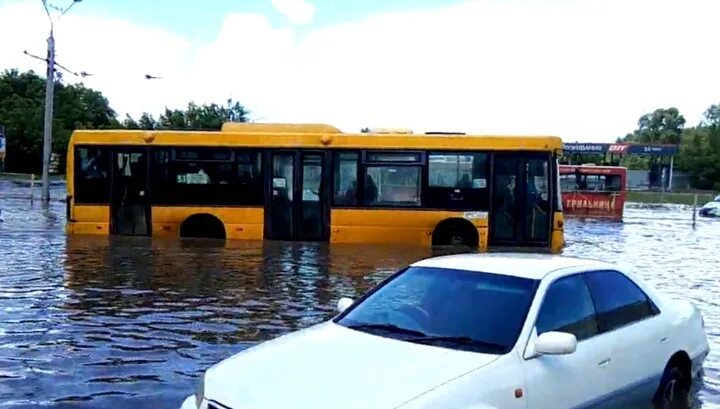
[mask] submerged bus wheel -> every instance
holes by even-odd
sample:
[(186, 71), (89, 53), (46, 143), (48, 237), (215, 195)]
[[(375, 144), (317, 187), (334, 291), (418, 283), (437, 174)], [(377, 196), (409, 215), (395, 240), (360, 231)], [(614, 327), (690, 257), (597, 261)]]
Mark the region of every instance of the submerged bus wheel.
[(477, 246), (479, 242), (479, 236), (476, 228), (468, 221), (464, 219), (447, 219), (440, 223), (433, 232), (432, 245), (454, 245)]
[(226, 234), (224, 224), (215, 216), (208, 214), (197, 214), (189, 217), (180, 225), (180, 237), (201, 238), (207, 238), (226, 239)]

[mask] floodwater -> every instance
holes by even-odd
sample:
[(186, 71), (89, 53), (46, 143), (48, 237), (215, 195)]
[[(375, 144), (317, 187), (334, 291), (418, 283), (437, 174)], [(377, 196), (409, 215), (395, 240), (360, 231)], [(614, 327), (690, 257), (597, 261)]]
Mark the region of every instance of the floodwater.
[[(207, 367), (255, 343), (322, 321), (332, 316), (335, 303), (340, 296), (356, 297), (395, 269), (432, 253), (431, 249), (412, 247), (188, 241), (135, 238), (65, 237), (65, 203), (55, 200), (46, 211), (36, 202), (32, 207), (26, 198), (28, 189), (0, 181), (0, 297), (0, 408), (62, 407), (97, 408), (175, 408), (195, 389), (196, 377)], [(703, 311), (712, 349), (704, 369), (704, 378), (696, 384), (696, 408), (720, 408), (720, 276), (720, 222), (699, 218), (695, 230), (691, 226), (691, 209), (678, 206), (627, 207), (625, 223), (615, 223), (569, 220), (566, 235), (569, 244), (564, 253), (634, 263), (651, 283), (663, 291), (694, 301)], [(54, 198), (63, 198), (63, 186), (53, 187)]]

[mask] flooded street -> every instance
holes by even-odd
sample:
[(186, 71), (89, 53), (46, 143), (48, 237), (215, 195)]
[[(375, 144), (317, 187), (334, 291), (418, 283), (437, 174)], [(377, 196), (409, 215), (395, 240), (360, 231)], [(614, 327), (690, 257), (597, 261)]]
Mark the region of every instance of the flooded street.
[[(433, 255), (431, 249), (412, 247), (228, 242), (65, 236), (65, 202), (53, 201), (48, 211), (16, 195), (27, 195), (27, 189), (0, 180), (0, 287), (0, 408), (61, 407), (102, 408), (175, 408), (195, 389), (196, 377), (207, 367), (255, 343), (322, 321), (333, 315), (335, 303), (340, 296), (356, 297), (395, 269), (418, 259)], [(627, 207), (624, 223), (569, 221), (566, 228), (567, 254), (634, 263), (649, 282), (662, 291), (694, 301), (703, 311), (712, 347), (702, 382), (698, 383), (697, 408), (720, 408), (720, 223), (698, 217), (696, 230), (691, 228), (691, 210), (681, 206)], [(55, 199), (64, 197), (63, 185), (52, 188)]]

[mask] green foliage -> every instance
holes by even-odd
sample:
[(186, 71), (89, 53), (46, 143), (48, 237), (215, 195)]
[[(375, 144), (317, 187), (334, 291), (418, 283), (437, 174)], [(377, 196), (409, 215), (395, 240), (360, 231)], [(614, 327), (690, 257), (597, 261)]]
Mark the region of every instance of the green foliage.
[[(156, 118), (151, 113), (143, 113), (137, 120), (129, 116), (119, 120), (106, 99), (101, 93), (86, 87), (82, 84), (68, 85), (58, 81), (55, 86), (53, 129), (53, 151), (65, 157), (68, 141), (73, 129), (84, 129), (205, 130), (219, 130), (224, 122), (248, 122), (249, 112), (240, 103), (230, 100), (224, 105), (212, 104), (200, 106), (191, 101), (185, 110), (167, 109)], [(661, 108), (639, 117), (637, 130), (616, 141), (624, 142), (681, 144), (676, 161), (677, 167), (689, 173), (695, 188), (720, 190), (720, 103), (709, 107), (700, 123), (695, 127), (685, 128), (686, 121), (676, 108)], [(45, 79), (31, 71), (21, 73), (17, 70), (10, 70), (0, 74), (0, 124), (4, 125), (7, 136), (7, 152), (6, 167), (7, 172), (30, 173), (41, 173), (42, 157)], [(620, 163), (630, 169), (648, 169), (655, 159), (651, 157), (625, 155)], [(602, 163), (599, 157), (583, 161)], [(369, 132), (369, 128), (363, 128), (360, 132)]]
[(691, 182), (694, 187), (700, 189), (707, 189), (720, 190), (720, 117), (712, 117), (718, 110), (718, 105), (714, 105), (706, 113), (702, 124), (698, 127), (687, 129), (684, 133), (677, 162), (678, 167), (688, 172), (691, 177)]
[(650, 158), (643, 156), (625, 155), (620, 162), (620, 165), (625, 167), (630, 170), (644, 170), (649, 169), (650, 163)]
[(138, 122), (129, 117), (123, 122), (123, 126), (128, 129), (163, 130), (219, 130), (224, 122), (248, 122), (249, 112), (240, 103), (228, 100), (226, 106), (220, 106), (216, 104), (212, 104), (200, 106), (191, 101), (185, 110), (171, 110), (166, 108), (165, 112), (161, 114), (157, 120), (150, 113), (143, 113)]
[(641, 116), (638, 122), (638, 129), (624, 138), (624, 141), (629, 142), (660, 144), (679, 144), (686, 121), (684, 117), (680, 114), (677, 108), (673, 107), (665, 109), (663, 108), (657, 109), (651, 113)]
[[(7, 138), (7, 147), (6, 170), (10, 172), (29, 173), (40, 173), (42, 164), (43, 127), (45, 88), (45, 79), (31, 71), (22, 73), (15, 70), (8, 70), (0, 75), (0, 123), (5, 126)], [(99, 92), (85, 87), (81, 84), (75, 85), (67, 85), (56, 81), (54, 98), (53, 137), (53, 151), (64, 156), (69, 138), (74, 129), (101, 129), (111, 127), (116, 114), (109, 106), (107, 99)]]
[[(708, 108), (701, 123), (695, 127), (685, 128), (686, 121), (676, 108), (662, 108), (640, 117), (637, 129), (620, 140), (624, 142), (674, 144), (680, 147), (675, 162), (676, 166), (690, 175), (692, 186), (698, 189), (711, 189), (720, 190), (720, 104), (714, 104)], [(654, 157), (632, 156), (628, 155), (623, 158), (622, 164), (630, 169), (647, 169), (658, 159)]]
[[(240, 103), (230, 100), (223, 106), (215, 104), (197, 105), (191, 102), (185, 110), (166, 110), (156, 120), (150, 113), (143, 113), (137, 121), (128, 115), (121, 122), (102, 93), (86, 87), (82, 84), (71, 85), (55, 82), (53, 126), (53, 152), (60, 154), (60, 158), (64, 161), (69, 139), (75, 129), (192, 129), (219, 130), (225, 121), (244, 122), (248, 120), (249, 112)], [(9, 70), (0, 74), (0, 124), (4, 125), (7, 137), (7, 152), (5, 168), (6, 172), (29, 173), (40, 173), (42, 168), (45, 84), (45, 78), (31, 71), (21, 73), (17, 70)], [(60, 163), (60, 169), (64, 169), (64, 164)]]
[(714, 104), (709, 107), (704, 114), (703, 125), (710, 127), (716, 127), (720, 126), (720, 103)]

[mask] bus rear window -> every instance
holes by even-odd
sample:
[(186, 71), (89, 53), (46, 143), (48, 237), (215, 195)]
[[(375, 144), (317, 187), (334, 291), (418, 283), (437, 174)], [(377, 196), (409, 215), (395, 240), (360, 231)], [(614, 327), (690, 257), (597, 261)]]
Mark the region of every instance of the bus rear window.
[(564, 174), (560, 175), (561, 190), (566, 191), (597, 191), (601, 192), (608, 191), (622, 191), (622, 177), (619, 175), (605, 175), (583, 174), (576, 173), (578, 174)]

